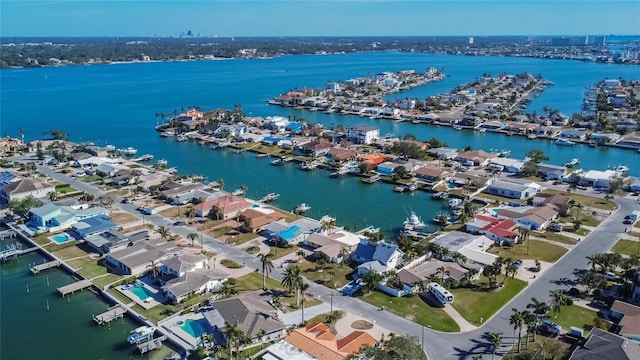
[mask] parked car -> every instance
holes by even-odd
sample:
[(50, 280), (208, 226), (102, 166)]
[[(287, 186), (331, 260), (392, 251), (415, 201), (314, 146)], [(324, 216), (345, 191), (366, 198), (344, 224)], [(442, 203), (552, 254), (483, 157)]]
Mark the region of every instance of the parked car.
[(177, 221), (173, 223), (173, 226), (181, 226), (185, 225), (185, 222), (183, 221)]
[(561, 326), (549, 320), (543, 320), (540, 326), (539, 327), (540, 332), (544, 334), (548, 334), (548, 335), (553, 337), (558, 336), (562, 329)]

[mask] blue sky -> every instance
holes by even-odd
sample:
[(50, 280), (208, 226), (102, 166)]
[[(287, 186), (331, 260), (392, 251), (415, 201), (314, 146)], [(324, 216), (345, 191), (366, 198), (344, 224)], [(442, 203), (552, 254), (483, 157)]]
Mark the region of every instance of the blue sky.
[(127, 0), (55, 1), (2, 0), (0, 4), (0, 35), (6, 36), (173, 36), (191, 30), (194, 34), (228, 36), (333, 36), (458, 35), (523, 35), (640, 34), (640, 1), (586, 1), (580, 0), (558, 1), (527, 1), (513, 0), (491, 1), (478, 0), (466, 1), (452, 0), (444, 1), (422, 0), (407, 1), (397, 0), (298, 0), (280, 1), (276, 0), (178, 1)]

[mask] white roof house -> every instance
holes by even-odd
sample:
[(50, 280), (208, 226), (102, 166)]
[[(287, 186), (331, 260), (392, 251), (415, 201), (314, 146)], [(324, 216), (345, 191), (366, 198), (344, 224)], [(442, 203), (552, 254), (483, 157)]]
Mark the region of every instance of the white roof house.
[(486, 250), (494, 244), (494, 241), (483, 235), (476, 235), (455, 231), (446, 233), (433, 240), (433, 242), (448, 249), (450, 252), (459, 252), (467, 257), (467, 262), (461, 265), (467, 268), (480, 268), (486, 265), (493, 264), (497, 256), (486, 252)]
[(613, 170), (597, 171), (599, 170), (590, 170), (583, 173), (579, 182), (580, 184), (585, 186), (600, 187), (609, 187), (609, 179), (614, 176), (618, 176), (620, 174)]

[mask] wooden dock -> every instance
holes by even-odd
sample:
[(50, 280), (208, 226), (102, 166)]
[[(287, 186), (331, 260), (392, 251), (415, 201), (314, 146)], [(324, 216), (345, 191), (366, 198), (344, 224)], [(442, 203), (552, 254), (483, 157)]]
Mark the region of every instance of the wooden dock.
[(161, 346), (163, 341), (167, 339), (166, 335), (161, 337), (150, 340), (146, 342), (142, 343), (136, 345), (140, 353), (143, 354), (149, 351), (151, 351)]
[(93, 316), (93, 320), (100, 325), (106, 324), (110, 322), (115, 319), (122, 318), (128, 309), (119, 304), (118, 304), (111, 307), (105, 312), (101, 314)]
[(5, 261), (9, 259), (14, 259), (21, 255), (32, 252), (38, 250), (37, 246), (23, 249), (21, 244), (19, 243), (8, 246), (5, 250), (0, 251), (0, 260)]
[(89, 287), (93, 285), (91, 281), (87, 280), (81, 280), (65, 286), (63, 286), (57, 289), (60, 293), (63, 296), (76, 291), (82, 290)]
[(12, 229), (10, 229), (6, 230), (0, 231), (0, 240), (4, 240), (6, 238), (12, 238), (17, 236), (17, 232)]
[(30, 267), (30, 270), (33, 275), (37, 274), (41, 271), (56, 267), (57, 267), (62, 263), (58, 260), (54, 260), (52, 261)]

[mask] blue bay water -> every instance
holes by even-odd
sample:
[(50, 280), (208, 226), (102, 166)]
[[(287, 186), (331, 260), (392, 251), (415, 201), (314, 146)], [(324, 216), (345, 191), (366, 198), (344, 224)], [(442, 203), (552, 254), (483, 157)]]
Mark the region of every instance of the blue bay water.
[[(638, 67), (523, 58), (488, 57), (469, 57), (387, 52), (339, 55), (309, 56), (290, 56), (272, 59), (130, 64), (0, 70), (0, 133), (18, 136), (18, 128), (24, 129), (26, 140), (40, 138), (43, 132), (53, 129), (61, 129), (69, 133), (71, 141), (91, 141), (101, 145), (132, 146), (139, 149), (139, 154), (150, 153), (157, 159), (166, 159), (183, 174), (205, 175), (210, 181), (223, 178), (229, 191), (247, 184), (249, 197), (258, 198), (270, 192), (278, 192), (282, 197), (273, 204), (288, 211), (303, 202), (311, 206), (309, 216), (316, 218), (326, 214), (336, 217), (339, 224), (355, 228), (371, 225), (379, 227), (390, 236), (413, 209), (426, 223), (444, 208), (426, 193), (398, 194), (387, 184), (363, 184), (356, 178), (332, 179), (322, 170), (303, 172), (293, 164), (277, 167), (251, 153), (239, 154), (227, 150), (215, 151), (191, 142), (178, 143), (173, 140), (159, 137), (154, 129), (157, 113), (167, 113), (194, 105), (207, 109), (233, 108), (234, 104), (242, 104), (244, 111), (252, 116), (293, 115), (327, 126), (350, 125), (364, 123), (380, 127), (382, 134), (392, 133), (399, 136), (410, 133), (421, 139), (435, 137), (454, 147), (511, 149), (513, 157), (521, 157), (532, 148), (542, 149), (554, 163), (561, 164), (573, 158), (579, 158), (586, 169), (603, 169), (610, 165), (627, 164), (634, 175), (640, 175), (640, 153), (625, 150), (576, 146), (569, 148), (556, 146), (547, 141), (461, 131), (453, 131), (449, 128), (300, 111), (266, 105), (266, 100), (289, 89), (323, 86), (329, 80), (343, 80), (384, 71), (412, 69), (420, 71), (432, 66), (444, 70), (449, 76), (442, 81), (389, 96), (393, 99), (408, 96), (421, 98), (441, 93), (488, 73), (493, 74), (527, 72), (539, 74), (555, 83), (530, 104), (529, 111), (552, 107), (570, 115), (579, 110), (585, 88), (605, 78), (638, 78)], [(50, 290), (26, 298), (23, 292), (24, 282), (42, 280), (25, 275), (26, 267), (18, 270), (2, 265), (2, 357), (18, 354), (25, 345), (18, 334), (8, 335), (14, 325), (25, 331), (32, 328), (25, 321), (39, 321), (46, 298), (58, 309), (67, 306)], [(83, 356), (82, 358), (121, 358), (128, 351), (121, 349), (123, 335), (134, 326), (125, 322), (116, 336), (90, 324), (90, 314), (106, 306), (90, 293), (81, 293), (72, 299), (89, 307), (78, 318), (81, 323), (69, 326), (69, 333), (90, 327), (83, 334), (89, 343), (99, 347), (98, 353), (113, 351), (115, 355)], [(66, 350), (77, 341), (70, 335), (46, 343), (52, 358), (65, 358)], [(56, 310), (58, 323), (64, 321), (73, 311)], [(50, 276), (60, 276), (60, 282), (71, 281), (66, 274), (53, 270)], [(37, 330), (38, 337), (47, 338), (48, 330)], [(47, 329), (61, 326), (54, 322)]]

